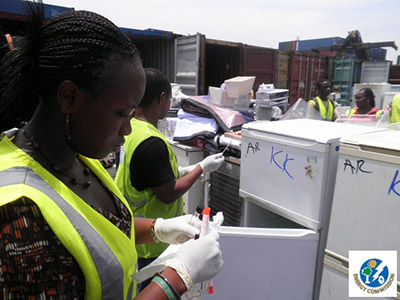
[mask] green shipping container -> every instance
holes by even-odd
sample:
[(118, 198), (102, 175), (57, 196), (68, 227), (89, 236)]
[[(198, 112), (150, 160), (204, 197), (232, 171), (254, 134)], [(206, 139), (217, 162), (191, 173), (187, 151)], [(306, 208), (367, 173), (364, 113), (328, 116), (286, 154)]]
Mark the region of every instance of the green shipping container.
[(361, 70), (361, 62), (354, 58), (346, 58), (342, 59), (336, 59), (334, 63), (334, 70), (333, 91), (341, 94), (340, 104), (344, 106), (349, 106), (351, 101), (352, 95), (352, 88), (355, 83), (359, 83)]

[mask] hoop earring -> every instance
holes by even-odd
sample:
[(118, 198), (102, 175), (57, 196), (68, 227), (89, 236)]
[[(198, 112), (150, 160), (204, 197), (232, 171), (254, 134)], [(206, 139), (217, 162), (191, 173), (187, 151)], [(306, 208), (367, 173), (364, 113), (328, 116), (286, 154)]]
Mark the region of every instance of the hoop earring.
[(65, 135), (67, 139), (67, 140), (71, 140), (71, 135), (70, 118), (70, 114), (67, 114), (65, 120)]

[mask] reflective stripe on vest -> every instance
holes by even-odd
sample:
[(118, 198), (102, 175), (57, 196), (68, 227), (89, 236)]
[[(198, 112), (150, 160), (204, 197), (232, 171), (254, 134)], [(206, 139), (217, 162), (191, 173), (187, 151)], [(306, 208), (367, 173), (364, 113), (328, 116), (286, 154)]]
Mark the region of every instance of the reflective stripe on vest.
[[(84, 242), (92, 258), (98, 273), (100, 279), (102, 292), (102, 299), (124, 299), (124, 272), (122, 266), (113, 252), (108, 245), (100, 235), (85, 219), (81, 214), (64, 199), (44, 180), (31, 169), (27, 167), (14, 167), (0, 171), (0, 187), (2, 187), (19, 184), (23, 184), (33, 188), (45, 194), (54, 201), (68, 218)], [(133, 295), (134, 282), (132, 281), (128, 294), (128, 299), (132, 299)]]

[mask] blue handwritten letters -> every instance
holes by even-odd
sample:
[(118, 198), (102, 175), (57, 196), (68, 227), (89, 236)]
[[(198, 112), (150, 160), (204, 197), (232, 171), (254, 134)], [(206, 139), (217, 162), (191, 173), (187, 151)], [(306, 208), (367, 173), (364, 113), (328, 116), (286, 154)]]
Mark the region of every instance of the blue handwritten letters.
[[(396, 170), (393, 180), (390, 186), (388, 192), (388, 196), (393, 190), (393, 194), (394, 193), (398, 196), (400, 196), (400, 192), (396, 190), (396, 188), (400, 182), (400, 180), (397, 179), (399, 172), (399, 170)], [(400, 187), (397, 188), (400, 189)]]
[(283, 153), (283, 151), (275, 151), (274, 146), (272, 146), (270, 161), (270, 164), (274, 164), (276, 166), (280, 169), (292, 179), (294, 179), (292, 175), (289, 172), (287, 167), (289, 162), (294, 160), (293, 158), (289, 158), (289, 156), (287, 153)]

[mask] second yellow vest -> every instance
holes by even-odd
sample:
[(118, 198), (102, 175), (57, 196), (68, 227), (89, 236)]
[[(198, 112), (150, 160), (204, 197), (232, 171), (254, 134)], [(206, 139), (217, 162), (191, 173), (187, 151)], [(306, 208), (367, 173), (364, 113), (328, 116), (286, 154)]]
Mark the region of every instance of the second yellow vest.
[[(130, 204), (134, 215), (149, 218), (170, 218), (183, 215), (184, 202), (182, 197), (170, 204), (163, 203), (156, 195), (153, 189), (149, 188), (142, 191), (137, 190), (131, 185), (130, 166), (131, 158), (137, 147), (144, 141), (150, 137), (157, 137), (163, 140), (166, 144), (172, 169), (176, 178), (178, 178), (178, 164), (174, 153), (168, 142), (159, 130), (151, 124), (134, 118), (131, 119), (132, 133), (126, 139), (124, 146), (125, 152), (123, 162), (118, 168), (115, 180), (118, 186)], [(139, 258), (154, 258), (159, 256), (168, 246), (168, 244), (162, 243), (156, 244), (150, 244), (136, 245)]]

